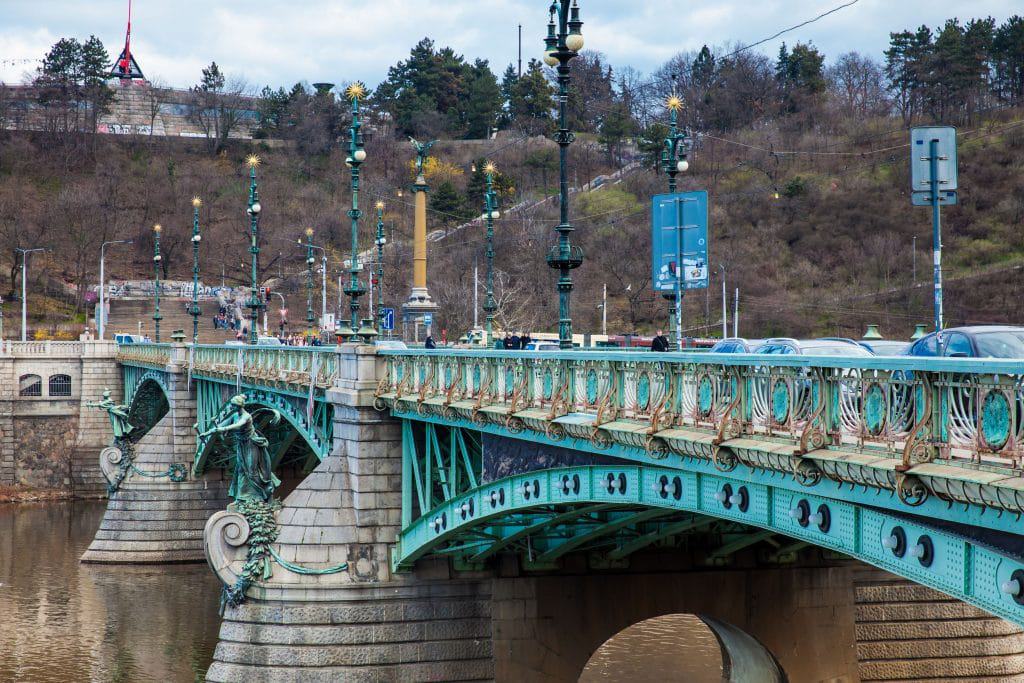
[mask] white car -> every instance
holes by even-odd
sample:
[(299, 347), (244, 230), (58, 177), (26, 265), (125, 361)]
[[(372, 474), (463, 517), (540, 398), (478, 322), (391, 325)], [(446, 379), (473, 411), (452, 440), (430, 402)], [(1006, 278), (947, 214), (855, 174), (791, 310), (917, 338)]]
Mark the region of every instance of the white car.
[(408, 348), (404, 341), (396, 340), (380, 340), (375, 342), (376, 348), (382, 350), (404, 350)]

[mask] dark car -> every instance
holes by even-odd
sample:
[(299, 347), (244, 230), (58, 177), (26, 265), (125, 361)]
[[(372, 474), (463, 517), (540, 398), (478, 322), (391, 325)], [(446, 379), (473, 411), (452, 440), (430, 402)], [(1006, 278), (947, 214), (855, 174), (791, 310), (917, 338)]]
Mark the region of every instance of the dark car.
[(737, 337), (730, 337), (717, 342), (709, 351), (712, 353), (752, 353), (755, 348), (764, 342), (759, 339), (748, 339)]
[(805, 340), (798, 340), (790, 338), (773, 338), (767, 340), (753, 351), (760, 354), (786, 355), (791, 354), (817, 356), (838, 356), (869, 357), (874, 355), (872, 352), (850, 339), (838, 338), (828, 338)]
[(1024, 359), (1024, 327), (1012, 326), (971, 326), (969, 327), (948, 328), (925, 336), (913, 343), (906, 352), (908, 355), (922, 357), (1003, 358)]
[(894, 340), (860, 340), (857, 343), (870, 351), (877, 356), (897, 356), (904, 355), (911, 343), (910, 342)]

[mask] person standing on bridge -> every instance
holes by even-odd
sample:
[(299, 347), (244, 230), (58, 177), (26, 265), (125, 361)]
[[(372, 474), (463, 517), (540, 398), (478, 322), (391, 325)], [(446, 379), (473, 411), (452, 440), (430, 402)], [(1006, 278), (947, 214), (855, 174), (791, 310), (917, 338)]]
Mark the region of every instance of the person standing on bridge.
[(656, 336), (652, 339), (651, 350), (653, 352), (667, 352), (669, 349), (669, 339), (663, 334), (663, 330), (658, 329)]
[(426, 349), (436, 349), (436, 344), (432, 336), (430, 329), (428, 327), (427, 334), (425, 340), (424, 345)]

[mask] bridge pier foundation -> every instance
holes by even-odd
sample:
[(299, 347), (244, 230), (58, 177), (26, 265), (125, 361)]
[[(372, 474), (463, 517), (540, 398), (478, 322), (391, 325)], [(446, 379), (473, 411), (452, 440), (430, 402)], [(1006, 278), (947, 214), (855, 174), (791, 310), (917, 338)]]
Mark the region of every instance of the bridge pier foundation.
[[(134, 446), (133, 460), (118, 488), (109, 497), (107, 509), (94, 539), (81, 558), (82, 562), (109, 563), (160, 563), (199, 562), (203, 560), (202, 529), (208, 518), (227, 504), (227, 484), (219, 469), (193, 480), (191, 468), (195, 452), (196, 401), (187, 385), (184, 344), (172, 346), (171, 363), (140, 385), (141, 392), (146, 382), (152, 382), (148, 390), (162, 392), (167, 401), (167, 411)], [(108, 480), (116, 479), (124, 454), (113, 448), (106, 448), (100, 454), (101, 466)]]
[[(246, 603), (226, 609), (217, 647), (207, 681), (367, 681), (416, 680), (463, 681), (492, 680), (490, 582), (482, 575), (454, 579), (444, 563), (429, 566), (412, 576), (391, 574), (390, 553), (401, 523), (401, 430), (398, 422), (372, 408), (376, 372), (373, 348), (345, 345), (340, 355), (342, 380), (327, 396), (334, 405), (334, 442), (332, 452), (284, 501), (277, 518), (277, 560), (271, 578), (251, 586)], [(225, 585), (233, 585), (239, 578), (246, 555), (247, 522), (239, 513), (224, 511), (211, 518), (204, 533), (208, 559)], [(283, 562), (306, 573), (292, 571)]]

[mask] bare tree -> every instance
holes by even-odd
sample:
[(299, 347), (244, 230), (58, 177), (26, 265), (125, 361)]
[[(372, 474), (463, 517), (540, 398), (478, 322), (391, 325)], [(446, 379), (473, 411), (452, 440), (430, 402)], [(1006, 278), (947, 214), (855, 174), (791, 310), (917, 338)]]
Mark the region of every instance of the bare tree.
[(885, 76), (881, 64), (870, 57), (863, 56), (856, 52), (849, 52), (840, 56), (833, 65), (826, 70), (826, 77), (831, 94), (840, 105), (845, 115), (858, 117), (873, 116), (888, 113), (891, 105), (886, 94)]
[(242, 107), (248, 87), (244, 80), (238, 78), (226, 79), (214, 61), (209, 67), (203, 69), (203, 77), (200, 83), (190, 89), (189, 113), (188, 118), (202, 131), (210, 143), (210, 149), (213, 154), (219, 153), (234, 130), (238, 127), (243, 115)]

